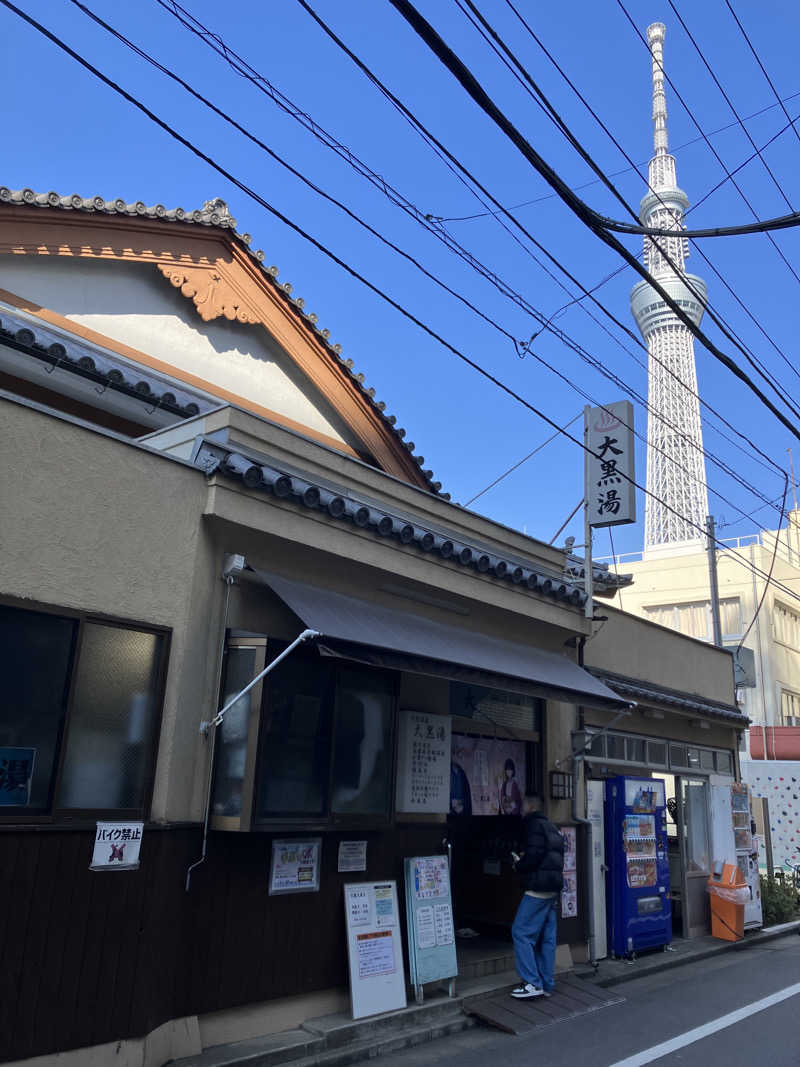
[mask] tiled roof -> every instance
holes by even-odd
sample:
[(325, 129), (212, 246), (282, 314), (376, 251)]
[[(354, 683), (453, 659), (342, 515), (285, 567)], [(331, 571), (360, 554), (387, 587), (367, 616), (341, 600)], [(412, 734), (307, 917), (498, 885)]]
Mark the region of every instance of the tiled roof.
[(276, 266), (264, 266), (265, 254), (262, 250), (252, 251), (250, 234), (239, 232), (224, 200), (217, 198), (205, 202), (202, 208), (189, 211), (179, 207), (170, 210), (159, 204), (149, 206), (140, 201), (128, 203), (122, 199), (107, 200), (99, 196), (85, 198), (75, 194), (63, 196), (55, 192), (38, 193), (30, 189), (13, 190), (0, 185), (0, 202), (14, 205), (151, 219), (224, 229), (241, 245), (258, 265), (268, 281), (327, 349), (374, 410), (419, 466), (430, 490), (449, 500), (449, 494), (441, 492), (441, 483), (435, 480), (433, 470), (423, 468), (425, 457), (415, 454), (415, 444), (405, 440), (406, 430), (396, 427), (397, 417), (386, 413), (386, 403), (375, 399), (375, 390), (364, 385), (364, 375), (356, 371), (352, 360), (343, 358), (341, 344), (330, 342), (330, 330), (318, 327), (316, 314), (306, 311), (304, 298), (292, 296), (292, 286), (289, 282), (279, 283), (277, 279), (279, 271)]
[(586, 666), (587, 670), (621, 695), (630, 696), (642, 702), (652, 702), (669, 706), (684, 711), (693, 712), (709, 717), (721, 720), (745, 729), (750, 720), (734, 705), (702, 700), (679, 691), (632, 679), (593, 666)]

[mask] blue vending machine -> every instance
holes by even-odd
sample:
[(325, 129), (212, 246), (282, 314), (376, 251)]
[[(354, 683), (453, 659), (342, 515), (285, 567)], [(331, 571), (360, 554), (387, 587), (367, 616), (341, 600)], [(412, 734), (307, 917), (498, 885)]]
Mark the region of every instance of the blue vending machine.
[(667, 844), (665, 782), (659, 779), (619, 776), (606, 780), (606, 808), (605, 812), (608, 934), (611, 954), (618, 957), (630, 957), (639, 950), (668, 945), (672, 939), (671, 901)]

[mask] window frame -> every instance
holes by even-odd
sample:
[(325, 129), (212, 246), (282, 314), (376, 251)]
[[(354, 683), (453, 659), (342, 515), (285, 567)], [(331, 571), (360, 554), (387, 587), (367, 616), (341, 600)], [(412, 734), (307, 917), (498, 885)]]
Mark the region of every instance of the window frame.
[(792, 716), (800, 721), (800, 692), (797, 691), (782, 683), (778, 683), (778, 717), (780, 721), (777, 725), (785, 728), (791, 725), (785, 721), (786, 717), (783, 710), (783, 700), (784, 694), (795, 699), (798, 703), (798, 716)]
[[(664, 626), (683, 636), (706, 643), (713, 643), (713, 623), (711, 603), (709, 598), (689, 601), (675, 601), (643, 606), (644, 616), (650, 622)], [(704, 637), (686, 633), (677, 625), (679, 608), (705, 607), (706, 629)], [(721, 638), (723, 642), (736, 640), (742, 637), (744, 630), (744, 623), (742, 605), (742, 598), (738, 596), (722, 596), (719, 604), (734, 602), (738, 603), (739, 623), (739, 629), (735, 632), (726, 632), (722, 625), (722, 613), (720, 613), (721, 623)], [(671, 609), (673, 620), (672, 624), (661, 623), (649, 613), (666, 610)]]
[(777, 618), (779, 611), (789, 616), (793, 619), (799, 634), (800, 634), (800, 615), (787, 605), (777, 598), (773, 600), (773, 606), (771, 616), (771, 635), (774, 641), (784, 647), (794, 651), (800, 651), (800, 640), (795, 644), (790, 643), (777, 634), (778, 629)]
[[(398, 752), (397, 736), (400, 696), (401, 672), (359, 663), (352, 660), (322, 657), (308, 650), (298, 650), (293, 654), (311, 661), (320, 660), (326, 661), (332, 677), (328, 763), (325, 790), (325, 810), (323, 814), (303, 814), (281, 813), (259, 816), (257, 809), (258, 805), (257, 796), (265, 768), (263, 738), (267, 710), (274, 682), (271, 674), (266, 676), (258, 709), (256, 753), (250, 818), (242, 829), (258, 832), (306, 832), (312, 830), (326, 831), (388, 828), (395, 823), (395, 801)], [(391, 746), (389, 795), (386, 814), (334, 813), (331, 809), (332, 784), (334, 761), (334, 736), (336, 727), (339, 701), (339, 677), (341, 670), (356, 670), (390, 681), (391, 709)], [(287, 646), (288, 642), (267, 637), (267, 660), (273, 658)]]
[[(162, 723), (172, 637), (172, 628), (129, 619), (124, 619), (103, 613), (67, 608), (39, 601), (0, 596), (0, 606), (37, 614), (50, 615), (73, 620), (78, 624), (71, 655), (67, 698), (57, 740), (57, 753), (51, 777), (48, 811), (24, 814), (22, 809), (0, 809), (0, 826), (58, 825), (84, 828), (104, 819), (149, 821)], [(154, 693), (155, 711), (143, 785), (141, 808), (61, 808), (57, 802), (62, 780), (74, 700), (78, 664), (80, 659), (86, 622), (108, 627), (150, 633), (162, 639), (162, 644)]]

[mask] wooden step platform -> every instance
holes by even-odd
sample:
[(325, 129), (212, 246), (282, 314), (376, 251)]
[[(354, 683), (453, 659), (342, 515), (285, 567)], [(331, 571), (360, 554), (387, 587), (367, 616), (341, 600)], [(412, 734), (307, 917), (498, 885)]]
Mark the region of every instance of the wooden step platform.
[(524, 1000), (517, 1000), (509, 995), (511, 987), (484, 996), (466, 999), (462, 1009), (491, 1025), (511, 1034), (524, 1034), (622, 1002), (624, 998), (608, 989), (599, 988), (575, 977), (570, 976), (557, 980), (556, 988), (550, 998), (541, 997)]

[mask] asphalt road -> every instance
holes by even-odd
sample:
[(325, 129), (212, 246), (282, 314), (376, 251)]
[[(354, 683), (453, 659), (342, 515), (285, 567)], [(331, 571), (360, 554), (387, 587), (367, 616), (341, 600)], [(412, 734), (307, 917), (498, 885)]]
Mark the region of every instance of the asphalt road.
[(563, 1067), (636, 1067), (651, 1063), (666, 1067), (721, 1064), (727, 1067), (800, 1067), (800, 937), (795, 933), (757, 947), (728, 953), (613, 987), (624, 1001), (576, 1019), (559, 1022), (532, 1035), (515, 1037), (482, 1027), (382, 1059), (387, 1067), (457, 1064), (461, 1067)]

